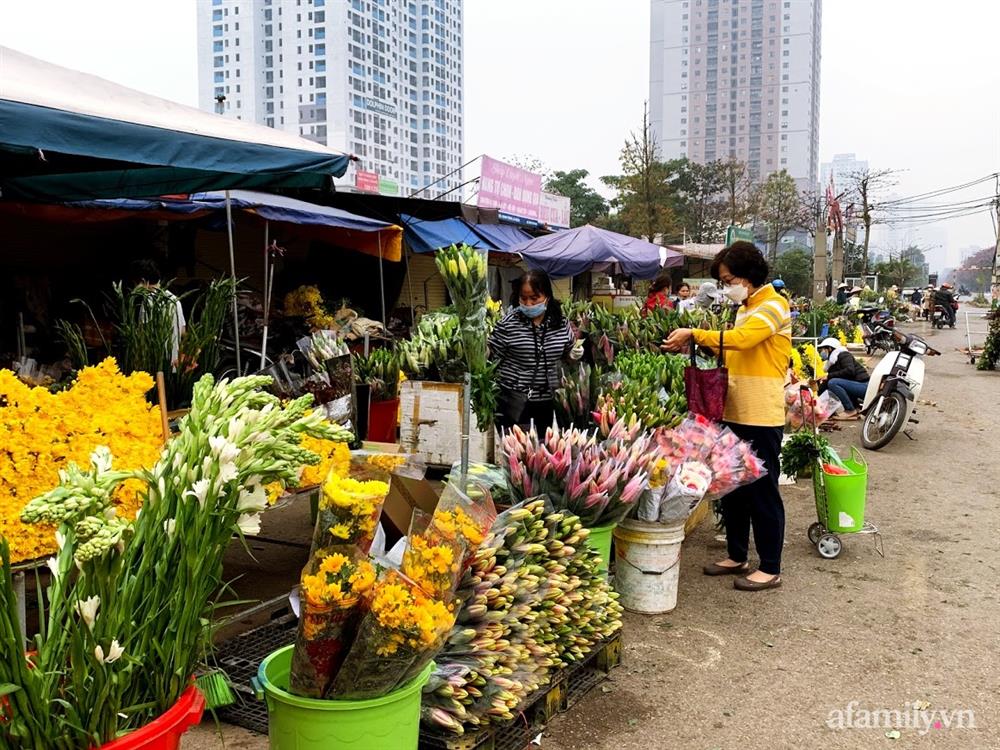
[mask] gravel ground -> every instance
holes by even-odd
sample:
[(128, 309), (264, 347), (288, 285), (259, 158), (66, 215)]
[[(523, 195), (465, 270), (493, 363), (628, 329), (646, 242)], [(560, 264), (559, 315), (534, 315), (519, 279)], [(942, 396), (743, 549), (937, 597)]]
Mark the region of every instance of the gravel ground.
[[(868, 518), (881, 528), (886, 558), (877, 555), (870, 536), (846, 536), (842, 555), (837, 560), (820, 559), (804, 533), (816, 517), (810, 484), (783, 488), (788, 516), (783, 589), (753, 595), (732, 590), (731, 579), (705, 578), (701, 566), (725, 554), (707, 522), (685, 543), (678, 606), (670, 615), (626, 617), (624, 661), (608, 681), (548, 727), (541, 739), (542, 750), (603, 750), (831, 748), (1000, 748), (1000, 608), (995, 581), (1000, 569), (1000, 513), (1000, 456), (995, 431), (1000, 418), (1000, 373), (979, 373), (954, 349), (964, 345), (964, 333), (931, 331), (919, 330), (945, 355), (927, 361), (927, 376), (912, 441), (901, 435), (881, 452), (865, 454), (870, 466)], [(251, 750), (268, 747), (266, 739), (229, 726), (219, 731), (208, 721), (185, 738), (184, 750), (224, 747)], [(972, 711), (975, 728), (914, 729), (912, 706), (933, 721), (959, 720), (951, 711)], [(899, 740), (885, 736), (889, 726), (865, 729), (866, 711), (900, 711)], [(831, 438), (842, 454), (859, 441), (859, 423), (851, 423)], [(852, 711), (854, 728), (830, 728), (828, 722)]]

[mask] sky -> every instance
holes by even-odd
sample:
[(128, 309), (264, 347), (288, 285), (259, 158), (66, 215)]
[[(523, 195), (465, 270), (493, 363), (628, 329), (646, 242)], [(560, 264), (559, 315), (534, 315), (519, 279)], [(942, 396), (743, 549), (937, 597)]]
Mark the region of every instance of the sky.
[[(900, 169), (892, 194), (910, 196), (964, 183), (1000, 170), (1000, 101), (995, 64), (995, 29), (1000, 27), (1000, 4), (981, 0), (950, 0), (944, 13), (942, 4), (909, 0), (828, 0), (824, 1), (820, 120), (820, 161), (827, 161), (836, 153), (855, 153), (874, 169)], [(598, 176), (617, 172), (619, 151), (629, 132), (640, 126), (644, 101), (648, 98), (649, 8), (648, 0), (465, 0), (465, 39), (466, 159), (485, 152), (496, 157), (534, 157), (551, 169), (587, 168), (596, 187)], [(195, 3), (207, 0), (0, 0), (0, 44), (192, 106), (197, 103)], [(993, 244), (995, 234), (988, 214), (939, 223), (872, 233), (874, 243), (910, 239), (927, 248), (933, 268), (957, 265), (965, 248)], [(934, 200), (941, 203), (992, 195), (992, 185), (986, 184)]]

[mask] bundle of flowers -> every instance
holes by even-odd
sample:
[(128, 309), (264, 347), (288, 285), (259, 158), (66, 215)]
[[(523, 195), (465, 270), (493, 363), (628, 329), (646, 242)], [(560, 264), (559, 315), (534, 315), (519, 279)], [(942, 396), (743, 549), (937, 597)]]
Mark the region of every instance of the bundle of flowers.
[[(60, 481), (59, 472), (74, 462), (85, 466), (91, 453), (100, 445), (107, 446), (122, 469), (135, 470), (151, 467), (160, 455), (163, 437), (159, 414), (146, 400), (145, 394), (153, 388), (153, 379), (145, 373), (121, 374), (114, 359), (107, 359), (98, 365), (81, 369), (71, 387), (58, 393), (24, 384), (9, 370), (0, 370), (0, 535), (8, 539), (12, 562), (36, 559), (53, 553), (56, 549), (52, 524), (23, 524), (19, 516), (29, 500), (54, 488)], [(111, 499), (120, 517), (133, 518), (140, 505), (144, 486), (140, 479), (130, 479), (115, 488)]]
[(600, 571), (599, 555), (585, 542), (589, 531), (569, 512), (545, 512), (546, 500), (537, 498), (500, 514), (465, 574), (455, 597), (462, 608), (441, 652), (435, 657), (436, 668), (424, 690), (422, 716), (426, 729), (459, 734), (488, 723), (512, 720), (527, 697), (549, 682), (555, 670), (582, 660), (601, 642), (621, 628), (621, 608)]
[(321, 492), (313, 541), (314, 548), (342, 545), (355, 545), (367, 553), (371, 545), (383, 504), (389, 490), (389, 483), (377, 480), (362, 481), (331, 471), (324, 483)]
[(329, 313), (320, 291), (316, 286), (302, 285), (286, 295), (284, 301), (284, 313), (289, 316), (304, 317), (311, 328), (321, 330), (334, 329), (338, 326), (334, 316)]
[(796, 431), (805, 427), (819, 426), (829, 420), (838, 410), (842, 409), (842, 404), (833, 394), (828, 391), (818, 396), (806, 385), (800, 383), (787, 386), (785, 390), (786, 423)]
[(375, 569), (357, 547), (332, 547), (316, 551), (303, 571), (300, 580), (300, 613), (290, 675), (290, 692), (304, 697), (317, 698), (325, 697), (354, 637), (360, 616), (362, 597), (369, 592), (375, 581)]
[(549, 428), (542, 440), (534, 430), (527, 433), (516, 426), (503, 437), (503, 448), (512, 496), (518, 501), (546, 493), (556, 509), (564, 509), (580, 517), (586, 527), (595, 527), (615, 523), (627, 515), (648, 483), (649, 470), (656, 457), (656, 447), (649, 434), (640, 434), (638, 425), (634, 420), (629, 426), (620, 421), (610, 428), (607, 439), (599, 440), (596, 434), (574, 428), (569, 429)]
[[(4, 747), (22, 749), (96, 747), (159, 716), (176, 702), (210, 643), (209, 623), (218, 604), (211, 603), (221, 586), (223, 557), (233, 536), (257, 533), (266, 503), (265, 484), (272, 481), (295, 482), (301, 466), (319, 459), (299, 445), (303, 435), (333, 439), (342, 434), (309, 410), (309, 397), (282, 406), (277, 398), (260, 390), (270, 380), (263, 376), (216, 382), (206, 375), (195, 385), (191, 411), (181, 421), (179, 434), (167, 444), (151, 470), (113, 471), (111, 453), (104, 446), (94, 451), (88, 471), (71, 463), (61, 475), (59, 486), (28, 503), (21, 516), (25, 522), (57, 524), (58, 553), (48, 562), (53, 575), (42, 608), (40, 630), (29, 637), (30, 662), (24, 655), (6, 540), (0, 543), (3, 571), (0, 581), (1, 682), (9, 700), (3, 718)], [(130, 477), (144, 482), (142, 513), (133, 522), (117, 516), (111, 500), (115, 487)]]

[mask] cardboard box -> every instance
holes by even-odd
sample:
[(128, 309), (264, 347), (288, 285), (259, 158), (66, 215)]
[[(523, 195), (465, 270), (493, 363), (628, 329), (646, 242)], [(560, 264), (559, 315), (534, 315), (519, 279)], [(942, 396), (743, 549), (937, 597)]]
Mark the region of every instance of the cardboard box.
[[(463, 416), (462, 402), (463, 386), (458, 384), (423, 381), (407, 381), (402, 384), (400, 395), (401, 409), (400, 440), (400, 450), (430, 466), (450, 468), (454, 462), (460, 460)], [(492, 462), (495, 433), (491, 430), (485, 433), (478, 430), (473, 415), (469, 427), (470, 461)]]
[(383, 507), (382, 519), (388, 521), (401, 536), (408, 532), (413, 510), (416, 508), (432, 514), (437, 506), (441, 490), (424, 478), (418, 479), (394, 474), (391, 480), (389, 493)]

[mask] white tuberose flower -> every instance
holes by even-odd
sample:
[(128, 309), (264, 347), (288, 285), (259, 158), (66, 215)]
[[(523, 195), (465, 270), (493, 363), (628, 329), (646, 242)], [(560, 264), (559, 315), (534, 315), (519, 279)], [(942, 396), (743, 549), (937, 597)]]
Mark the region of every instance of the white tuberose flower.
[(84, 600), (78, 601), (76, 605), (76, 610), (91, 631), (93, 630), (93, 626), (97, 618), (97, 613), (100, 603), (100, 598), (95, 595)]
[(238, 457), (241, 450), (224, 436), (211, 436), (209, 441), (212, 451), (220, 464), (233, 463)]
[(164, 531), (168, 537), (168, 538), (172, 538), (175, 532), (176, 520), (172, 518), (164, 520), (163, 525)]
[(251, 513), (264, 510), (267, 506), (267, 496), (263, 486), (259, 483), (246, 490), (241, 490), (238, 502), (237, 510), (242, 513)]
[(55, 530), (55, 537), (58, 549), (61, 551), (65, 547), (66, 537), (59, 530)]
[(124, 649), (115, 638), (110, 645), (106, 656), (104, 650), (100, 644), (95, 647), (94, 654), (99, 663), (104, 664), (110, 664), (118, 660), (124, 653)]
[(259, 534), (261, 526), (261, 518), (259, 513), (245, 514), (238, 517), (237, 524), (241, 532), (246, 536), (254, 536)]
[(183, 496), (194, 496), (198, 501), (199, 505), (202, 509), (205, 507), (206, 499), (210, 486), (210, 481), (206, 477), (197, 481), (193, 484), (192, 489), (185, 492)]
[(57, 559), (54, 557), (50, 557), (46, 562), (46, 564), (55, 579), (59, 579), (60, 575), (59, 565)]
[(92, 466), (100, 473), (111, 471), (112, 463), (112, 455), (110, 449), (106, 446), (101, 445), (95, 448), (90, 457)]

